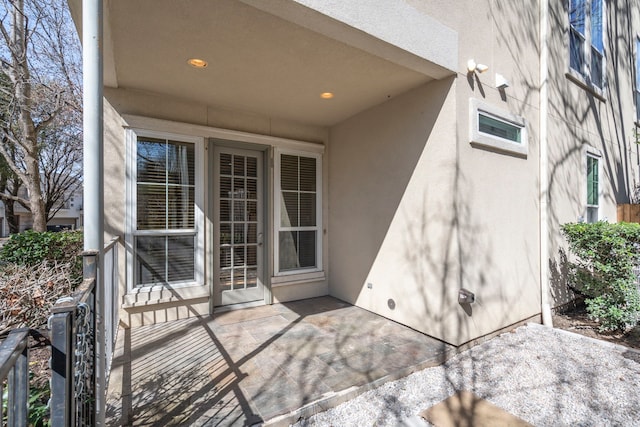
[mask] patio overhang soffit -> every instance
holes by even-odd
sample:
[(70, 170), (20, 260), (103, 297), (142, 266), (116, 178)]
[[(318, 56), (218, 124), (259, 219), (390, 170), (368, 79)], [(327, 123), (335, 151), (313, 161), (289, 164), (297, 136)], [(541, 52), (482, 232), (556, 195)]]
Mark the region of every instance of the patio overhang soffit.
[[(104, 85), (110, 87), (146, 91), (212, 106), (323, 126), (331, 126), (361, 111), (429, 81), (452, 75), (457, 63), (457, 33), (400, 0), (348, 0), (336, 2), (323, 0), (104, 0)], [(81, 0), (69, 0), (72, 13), (80, 28)], [(205, 69), (196, 69), (186, 64), (189, 58), (200, 58), (209, 62)], [(329, 101), (319, 98), (322, 92), (332, 92), (336, 96)]]

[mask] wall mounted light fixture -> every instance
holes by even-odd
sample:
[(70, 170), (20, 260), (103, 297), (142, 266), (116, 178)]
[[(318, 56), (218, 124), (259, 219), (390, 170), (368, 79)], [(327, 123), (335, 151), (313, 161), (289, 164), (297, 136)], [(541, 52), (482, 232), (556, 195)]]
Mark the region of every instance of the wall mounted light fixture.
[(467, 63), (467, 69), (469, 73), (473, 73), (475, 72), (482, 73), (488, 70), (489, 67), (487, 65), (476, 63), (474, 59), (470, 59)]
[(495, 78), (496, 80), (496, 88), (499, 89), (504, 89), (510, 86), (509, 82), (504, 76), (500, 74), (496, 74)]

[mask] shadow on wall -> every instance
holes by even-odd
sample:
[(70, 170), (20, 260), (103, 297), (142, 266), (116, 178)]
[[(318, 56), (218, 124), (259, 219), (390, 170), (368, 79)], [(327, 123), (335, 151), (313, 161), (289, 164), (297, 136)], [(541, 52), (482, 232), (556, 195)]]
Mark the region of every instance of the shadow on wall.
[[(442, 109), (456, 79), (452, 77), (441, 81), (432, 82), (355, 116), (331, 129), (328, 165), (329, 169), (329, 236), (330, 294), (354, 304), (360, 293), (414, 173), (437, 121), (442, 113)], [(454, 146), (442, 151), (455, 150)]]

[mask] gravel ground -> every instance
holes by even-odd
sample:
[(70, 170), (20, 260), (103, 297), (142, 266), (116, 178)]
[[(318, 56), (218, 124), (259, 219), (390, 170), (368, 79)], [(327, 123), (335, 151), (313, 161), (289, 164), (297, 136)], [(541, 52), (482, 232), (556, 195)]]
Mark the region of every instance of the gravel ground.
[(502, 335), (457, 355), (442, 366), (426, 369), (363, 394), (341, 405), (297, 423), (297, 427), (316, 426), (399, 426), (415, 423), (417, 414), (452, 395), (456, 390), (468, 390), (536, 426), (640, 426), (640, 353), (621, 346), (596, 340), (561, 330), (534, 325), (529, 325)]

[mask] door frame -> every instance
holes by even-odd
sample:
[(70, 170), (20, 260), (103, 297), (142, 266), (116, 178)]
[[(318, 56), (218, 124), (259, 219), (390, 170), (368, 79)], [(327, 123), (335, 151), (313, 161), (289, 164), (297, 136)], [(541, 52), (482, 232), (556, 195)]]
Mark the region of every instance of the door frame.
[[(271, 282), (272, 270), (271, 249), (272, 211), (272, 162), (273, 150), (271, 146), (267, 145), (214, 138), (210, 138), (208, 142), (208, 175), (207, 179), (208, 187), (207, 193), (208, 221), (210, 225), (207, 235), (207, 241), (209, 242), (208, 259), (206, 263), (210, 272), (209, 276), (210, 314), (225, 311), (260, 305), (271, 304), (273, 300)], [(218, 182), (216, 159), (216, 151), (223, 148), (258, 152), (262, 153), (262, 172), (258, 179), (262, 181), (260, 186), (263, 198), (261, 213), (263, 234), (262, 245), (258, 247), (262, 259), (261, 278), (263, 286), (263, 299), (250, 302), (227, 305), (216, 305), (216, 280), (218, 272), (215, 267), (217, 263), (215, 258), (218, 252), (215, 246), (219, 243), (215, 240), (216, 228), (220, 225), (216, 223), (218, 205), (216, 186)]]

